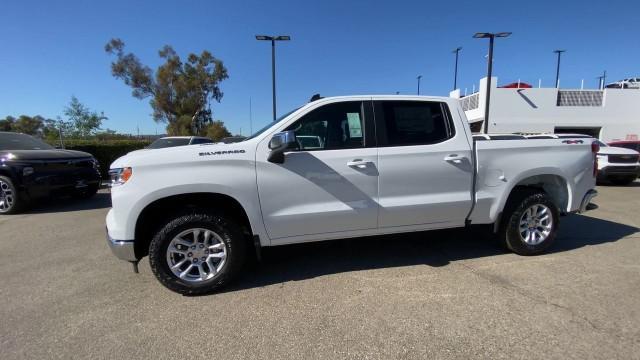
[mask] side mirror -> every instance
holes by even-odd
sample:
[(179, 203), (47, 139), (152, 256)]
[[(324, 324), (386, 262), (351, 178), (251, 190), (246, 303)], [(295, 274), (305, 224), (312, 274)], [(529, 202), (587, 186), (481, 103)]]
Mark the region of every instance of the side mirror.
[(271, 151), (269, 155), (267, 161), (275, 163), (284, 163), (284, 154), (286, 150), (298, 147), (296, 139), (295, 132), (291, 130), (283, 132), (277, 133), (271, 138), (268, 146)]

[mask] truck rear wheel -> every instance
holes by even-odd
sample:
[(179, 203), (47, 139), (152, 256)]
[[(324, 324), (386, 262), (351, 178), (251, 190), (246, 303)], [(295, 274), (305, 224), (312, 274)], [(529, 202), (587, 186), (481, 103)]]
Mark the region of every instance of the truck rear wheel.
[(174, 217), (152, 239), (149, 250), (150, 265), (154, 274), (163, 285), (172, 291), (185, 295), (199, 295), (209, 293), (219, 289), (231, 281), (241, 269), (245, 259), (245, 248), (246, 242), (240, 227), (232, 220), (220, 215), (199, 211), (195, 211)]
[(509, 200), (505, 208), (502, 224), (499, 235), (509, 250), (521, 255), (533, 255), (541, 253), (551, 246), (555, 239), (559, 222), (559, 212), (557, 207), (544, 191), (533, 189), (522, 189), (515, 192)]

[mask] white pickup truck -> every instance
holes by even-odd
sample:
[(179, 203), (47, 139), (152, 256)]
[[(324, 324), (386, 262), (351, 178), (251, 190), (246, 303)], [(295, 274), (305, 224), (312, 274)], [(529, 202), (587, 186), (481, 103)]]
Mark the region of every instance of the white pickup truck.
[[(592, 138), (581, 136), (547, 139), (522, 139), (506, 136), (473, 136), (457, 99), (415, 96), (348, 96), (317, 99), (287, 114), (242, 142), (230, 144), (204, 144), (131, 153), (116, 160), (111, 166), (113, 207), (106, 217), (108, 242), (115, 255), (136, 265), (142, 257), (149, 255), (151, 268), (159, 281), (169, 289), (184, 294), (198, 294), (210, 292), (229, 282), (240, 270), (246, 258), (255, 252), (259, 257), (261, 247), (315, 241), (469, 226), (473, 224), (493, 224), (494, 231), (509, 249), (523, 255), (540, 253), (550, 246), (556, 234), (560, 214), (584, 211), (595, 194), (598, 146)], [(297, 136), (318, 141), (296, 141)]]

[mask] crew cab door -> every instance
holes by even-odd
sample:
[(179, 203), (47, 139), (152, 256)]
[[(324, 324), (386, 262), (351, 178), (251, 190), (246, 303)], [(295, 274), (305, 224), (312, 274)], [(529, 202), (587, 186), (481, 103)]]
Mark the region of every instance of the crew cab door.
[(471, 146), (463, 129), (456, 129), (446, 102), (418, 100), (378, 100), (373, 103), (378, 136), (379, 198), (379, 225), (380, 229), (405, 227), (409, 230), (440, 228), (462, 226), (471, 206), (472, 201), (471, 194), (473, 170), (471, 152)]
[(261, 208), (267, 232), (273, 243), (287, 243), (303, 241), (307, 238), (314, 239), (335, 237), (344, 232), (377, 228), (377, 206), (378, 186), (377, 151), (373, 143), (375, 139), (371, 100), (321, 103), (279, 131), (294, 130), (299, 149), (285, 152), (284, 164), (268, 162), (268, 137), (258, 145), (256, 159), (257, 181)]

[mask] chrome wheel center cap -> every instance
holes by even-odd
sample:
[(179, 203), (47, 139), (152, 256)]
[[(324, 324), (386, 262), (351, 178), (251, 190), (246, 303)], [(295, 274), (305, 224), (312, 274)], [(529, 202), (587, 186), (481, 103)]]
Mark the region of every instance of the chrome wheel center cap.
[(188, 255), (190, 255), (191, 258), (200, 260), (201, 261), (205, 261), (209, 256), (209, 252), (208, 248), (205, 247), (203, 243), (198, 245), (194, 245), (190, 247)]

